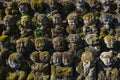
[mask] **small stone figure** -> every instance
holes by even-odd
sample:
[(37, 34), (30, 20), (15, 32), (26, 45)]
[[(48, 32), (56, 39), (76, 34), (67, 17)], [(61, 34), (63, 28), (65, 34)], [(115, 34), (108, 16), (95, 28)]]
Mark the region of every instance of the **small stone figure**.
[(35, 41), (35, 49), (39, 52), (45, 51), (49, 50), (51, 46), (50, 47), (50, 42), (49, 38), (43, 37), (38, 37), (40, 38), (36, 38)]
[(27, 61), (23, 58), (24, 57), (19, 54), (14, 53), (10, 55), (8, 59), (8, 63), (10, 67), (9, 71), (8, 72), (8, 76), (7, 74), (6, 80), (17, 80), (15, 79), (20, 80), (26, 80), (28, 74), (29, 68)]
[(50, 15), (54, 15), (53, 14), (56, 9), (58, 13), (62, 14), (62, 12), (63, 6), (57, 1), (59, 0), (49, 0), (50, 13), (49, 11)]
[(16, 50), (17, 52), (15, 53), (22, 55), (23, 55), (23, 57), (27, 60), (29, 60), (29, 55), (30, 55), (33, 50), (34, 52), (34, 48), (33, 41), (31, 39), (27, 38), (21, 38), (17, 40), (16, 43)]
[(85, 40), (88, 46), (84, 49), (87, 51), (89, 51), (93, 52), (96, 57), (100, 55), (101, 49), (99, 37), (95, 34), (89, 34), (85, 36)]
[(65, 36), (66, 32), (65, 34), (65, 29), (64, 25), (62, 21), (62, 19), (60, 15), (61, 14), (54, 14), (52, 18), (53, 26), (52, 30), (51, 28), (52, 36), (52, 37), (63, 36)]
[(16, 2), (11, 2), (13, 1), (7, 3), (7, 8), (5, 9), (5, 13), (6, 15), (10, 15), (15, 16), (13, 17), (17, 19), (15, 20), (18, 20), (20, 16), (19, 13), (19, 11), (17, 6), (18, 6)]
[(31, 7), (29, 3), (26, 1), (20, 1), (18, 4), (19, 12), (20, 12), (22, 16), (27, 15), (31, 15), (30, 12), (31, 14), (30, 10), (31, 12)]
[(72, 56), (71, 55), (67, 53), (55, 52), (52, 57), (52, 61), (53, 65), (51, 67), (51, 79), (49, 80), (55, 80), (59, 79), (66, 80), (73, 80), (73, 73), (72, 60)]
[(96, 59), (94, 55), (95, 54), (89, 51), (84, 51), (86, 52), (82, 52), (84, 53), (82, 54), (80, 63), (77, 65), (76, 70), (79, 74), (79, 77), (78, 75), (77, 80), (97, 80), (97, 77), (96, 72), (97, 74), (96, 69)]
[(50, 54), (46, 51), (42, 52), (33, 52), (30, 56), (30, 57), (33, 62), (33, 64), (31, 66), (32, 71), (31, 72), (28, 76), (27, 80), (50, 80), (50, 67), (49, 63), (50, 59)]
[(86, 1), (82, 0), (76, 0), (76, 9), (77, 13), (81, 15), (82, 16), (88, 12), (89, 12), (91, 8), (90, 7), (88, 3)]
[(34, 36), (35, 38), (40, 37), (49, 37), (50, 39), (51, 35), (50, 26), (50, 22), (46, 15), (44, 14), (38, 14), (37, 19), (38, 26), (36, 28), (34, 32)]
[(75, 6), (73, 2), (68, 0), (62, 0), (61, 5), (62, 3), (63, 8), (62, 13), (62, 18), (63, 20), (66, 19), (67, 15), (70, 13), (74, 12), (75, 10)]
[(5, 29), (2, 33), (2, 35), (6, 35), (9, 36), (10, 42), (13, 47), (13, 51), (15, 51), (15, 45), (16, 41), (20, 36), (19, 31), (16, 25), (16, 21), (14, 17), (11, 15), (6, 15), (3, 20), (4, 21)]
[(111, 14), (107, 13), (103, 14), (102, 14), (100, 18), (101, 19), (102, 25), (100, 31), (100, 38), (104, 38), (106, 35), (110, 34), (110, 36), (113, 32), (114, 31), (112, 27), (113, 17)]
[(26, 15), (24, 16), (22, 16), (20, 22), (19, 28), (21, 36), (21, 38), (28, 37), (34, 38), (33, 37), (33, 31), (34, 29), (31, 23), (31, 21), (30, 16)]
[(115, 37), (108, 35), (104, 37), (104, 42), (106, 47), (107, 48), (103, 47), (103, 51), (114, 50), (116, 51), (117, 50), (116, 46), (116, 42)]
[(111, 13), (115, 13), (116, 7), (114, 0), (100, 0), (103, 11), (103, 12), (107, 13), (105, 12)]
[(97, 64), (98, 70), (98, 80), (119, 80), (120, 79), (119, 72), (117, 68), (117, 64), (116, 66), (115, 63), (114, 56), (112, 51), (107, 51), (109, 52), (102, 52), (100, 56), (100, 60), (98, 62), (98, 66)]
[(83, 18), (84, 21), (83, 32), (84, 35), (90, 34), (94, 34), (92, 33), (97, 34), (98, 34), (98, 30), (96, 24), (96, 16), (92, 13), (88, 13), (84, 15)]
[(67, 45), (66, 40), (62, 37), (55, 37), (55, 39), (54, 37), (52, 41), (53, 47), (55, 50), (55, 51), (62, 52), (66, 50), (67, 49)]
[[(72, 12), (74, 13), (70, 13), (67, 17), (68, 26), (67, 26), (66, 30), (68, 34), (77, 34), (81, 32), (81, 29), (82, 25), (81, 27), (82, 23), (82, 18), (81, 20), (80, 16), (77, 15), (79, 14)], [(81, 24), (78, 23), (81, 22)]]
[(69, 49), (69, 51), (68, 52), (73, 54), (75, 58), (76, 57), (79, 57), (80, 58), (82, 53), (84, 50), (84, 44), (82, 43), (82, 39), (81, 39), (79, 34), (69, 34), (67, 38), (69, 43), (68, 45)]

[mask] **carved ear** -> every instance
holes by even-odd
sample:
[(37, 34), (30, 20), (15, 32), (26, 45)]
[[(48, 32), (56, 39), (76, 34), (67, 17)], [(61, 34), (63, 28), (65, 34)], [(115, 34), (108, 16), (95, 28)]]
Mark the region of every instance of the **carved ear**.
[(53, 56), (51, 56), (50, 60), (50, 64), (53, 64)]
[(70, 36), (69, 36), (66, 38), (67, 42), (71, 42), (69, 40)]
[(71, 46), (69, 42), (68, 46), (69, 50)]

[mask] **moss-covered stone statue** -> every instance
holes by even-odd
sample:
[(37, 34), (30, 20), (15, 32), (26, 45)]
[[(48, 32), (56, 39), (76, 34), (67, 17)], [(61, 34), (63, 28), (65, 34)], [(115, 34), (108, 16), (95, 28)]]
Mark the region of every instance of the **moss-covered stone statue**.
[(56, 37), (52, 39), (52, 42), (54, 50), (60, 52), (65, 52), (63, 51), (67, 50), (67, 44), (65, 39), (63, 38), (65, 37)]
[(62, 4), (63, 7), (62, 14), (61, 13), (63, 21), (65, 18), (66, 20), (67, 15), (72, 12), (75, 11), (75, 5), (72, 1), (66, 0), (62, 0), (61, 4)]
[[(82, 30), (82, 27), (83, 23), (82, 25), (82, 19), (81, 18), (77, 13), (73, 12), (74, 13), (70, 13), (67, 17), (68, 26), (66, 28), (67, 33), (70, 34), (77, 34), (82, 32), (81, 28)], [(81, 24), (80, 25), (80, 23), (81, 23)]]
[(51, 64), (51, 79), (49, 80), (55, 80), (59, 79), (66, 80), (73, 80), (73, 71), (72, 62), (72, 58), (71, 54), (70, 54), (63, 52), (57, 52), (53, 53), (51, 61), (52, 66)]
[(13, 15), (14, 17), (14, 19), (15, 17), (17, 21), (18, 20), (20, 16), (18, 8), (18, 6), (17, 2), (11, 2), (13, 1), (7, 3), (7, 8), (5, 10), (5, 14), (8, 15)]
[(48, 2), (50, 10), (49, 13), (50, 15), (54, 15), (53, 14), (56, 9), (58, 12), (58, 13), (62, 14), (62, 12), (63, 6), (56, 0), (49, 0), (49, 4)]
[(101, 49), (99, 37), (95, 34), (89, 34), (85, 36), (85, 41), (87, 44), (87, 46), (85, 48), (86, 51), (90, 51), (93, 52), (96, 57), (98, 57), (100, 55)]
[(60, 14), (57, 13), (52, 16), (53, 28), (51, 29), (52, 35), (52, 37), (63, 36), (67, 35), (66, 34), (65, 27), (64, 25)]
[(96, 69), (96, 57), (93, 55), (95, 54), (89, 51), (85, 51), (85, 53), (84, 51), (81, 57), (81, 60), (77, 66), (76, 67), (76, 71), (77, 71), (79, 75), (76, 80), (97, 80), (97, 77), (96, 72), (97, 74)]
[(86, 1), (82, 0), (76, 0), (76, 12), (80, 15), (82, 16), (88, 12), (90, 12), (91, 8), (90, 6)]
[(98, 66), (97, 70), (98, 68), (98, 80), (108, 80), (106, 79), (111, 80), (119, 80), (120, 78), (118, 69), (116, 64), (114, 63), (116, 63), (114, 59), (114, 56), (112, 51), (107, 51), (109, 52), (102, 52), (100, 56), (100, 60), (98, 62), (97, 68)]
[(94, 34), (92, 33), (97, 34), (98, 34), (98, 28), (96, 24), (97, 18), (96, 20), (96, 15), (93, 13), (88, 13), (84, 15), (83, 18), (84, 21), (83, 32), (84, 35), (89, 34)]
[(17, 40), (16, 43), (16, 50), (17, 52), (15, 53), (22, 55), (23, 55), (23, 56), (26, 60), (30, 60), (29, 59), (30, 54), (34, 51), (34, 46), (33, 41), (29, 38), (21, 38)]
[(19, 11), (23, 17), (23, 15), (31, 15), (32, 14), (31, 11), (31, 7), (30, 3), (24, 0), (23, 1), (19, 1), (18, 5)]
[(67, 52), (73, 54), (75, 58), (78, 57), (76, 58), (80, 58), (82, 53), (84, 50), (84, 46), (83, 42), (84, 42), (81, 38), (79, 34), (69, 34), (67, 38), (69, 44), (68, 45), (69, 51)]
[(104, 44), (103, 42), (102, 46), (103, 44), (102, 51), (107, 51), (112, 50), (116, 52), (116, 50), (117, 52), (119, 48), (117, 48), (116, 44), (117, 46), (116, 41), (116, 40), (114, 36), (106, 35), (108, 36), (105, 36), (103, 40), (104, 40)]
[(15, 18), (11, 15), (6, 15), (3, 20), (4, 21), (5, 29), (2, 33), (2, 35), (8, 35), (10, 38), (10, 42), (13, 43), (14, 46), (17, 39), (18, 39), (20, 35), (18, 29), (17, 25), (16, 27), (16, 22)]
[(30, 73), (27, 78), (27, 80), (50, 80), (50, 63), (49, 65), (50, 61), (50, 54), (46, 51), (42, 51), (44, 52), (33, 52), (30, 56), (30, 57), (33, 62), (33, 64), (31, 66), (32, 71)]
[(35, 28), (32, 26), (32, 22), (30, 16), (26, 15), (25, 15), (21, 17), (20, 24), (18, 25), (20, 32), (22, 38), (27, 37), (31, 37), (32, 39), (34, 35), (33, 34)]
[(100, 38), (104, 38), (105, 36), (109, 34), (112, 35), (114, 31), (113, 26), (113, 18), (112, 14), (108, 13), (103, 13), (100, 18), (100, 20), (102, 24), (101, 23), (100, 34)]
[(37, 51), (32, 52), (30, 56), (31, 61), (32, 59), (33, 64), (31, 66), (31, 72), (28, 76), (27, 80), (35, 80), (33, 79), (42, 80), (49, 80), (50, 78), (50, 54), (51, 56), (50, 52), (51, 54), (50, 49), (51, 48), (49, 39), (45, 37), (39, 37), (35, 39), (35, 48)]
[(35, 38), (40, 37), (49, 37), (50, 39), (51, 35), (50, 26), (50, 22), (46, 15), (44, 14), (38, 14), (37, 18), (37, 22), (38, 26), (36, 28), (34, 32), (34, 36)]
[(8, 63), (10, 67), (8, 73), (7, 78), (6, 76), (6, 80), (26, 80), (29, 70), (29, 67), (27, 62), (23, 57), (22, 55), (15, 53), (14, 53), (10, 55), (8, 59)]
[(115, 0), (106, 0), (108, 1), (104, 0), (100, 0), (103, 12), (107, 13), (105, 12), (111, 13), (115, 13), (115, 11), (117, 7), (115, 3)]

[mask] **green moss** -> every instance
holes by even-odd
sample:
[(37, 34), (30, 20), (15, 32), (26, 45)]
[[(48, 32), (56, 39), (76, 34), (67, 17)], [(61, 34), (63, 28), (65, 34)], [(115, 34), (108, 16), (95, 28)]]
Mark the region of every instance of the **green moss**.
[(73, 19), (74, 17), (78, 17), (78, 14), (74, 12), (72, 13), (70, 13), (67, 17), (67, 21), (69, 19)]
[(29, 6), (31, 5), (26, 1), (20, 1), (18, 4), (18, 6), (22, 5)]
[(27, 22), (31, 20), (30, 17), (31, 16), (25, 15), (21, 17), (21, 22)]
[(94, 17), (94, 14), (92, 13), (88, 13), (84, 15), (83, 18), (84, 20), (88, 20)]
[(31, 7), (36, 10), (41, 9), (42, 10), (44, 8), (45, 4), (43, 0), (32, 0), (30, 3)]
[(5, 42), (9, 40), (9, 37), (5, 35), (1, 36), (0, 37), (0, 42)]

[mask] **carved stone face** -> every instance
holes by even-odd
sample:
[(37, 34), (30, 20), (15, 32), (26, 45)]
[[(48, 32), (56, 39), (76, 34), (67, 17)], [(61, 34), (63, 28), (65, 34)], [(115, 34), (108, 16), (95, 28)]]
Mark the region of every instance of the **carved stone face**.
[(28, 13), (29, 12), (29, 8), (25, 5), (20, 5), (19, 8), (20, 13)]
[(8, 63), (11, 68), (16, 69), (20, 67), (21, 66), (21, 62), (22, 58), (20, 57), (21, 56), (15, 53), (14, 53), (10, 55), (8, 59)]
[(52, 20), (55, 25), (61, 24), (62, 22), (62, 20), (60, 14), (55, 14), (54, 13), (53, 18)]
[[(87, 74), (92, 66), (93, 68), (95, 64), (94, 61), (95, 56), (94, 58), (93, 53), (87, 51), (83, 53), (81, 57), (82, 63), (83, 61), (84, 74), (84, 75), (88, 75)], [(93, 75), (95, 74), (90, 74)]]
[(40, 52), (39, 56), (40, 60), (40, 62), (45, 63), (49, 63), (50, 59), (50, 54), (46, 51), (44, 52)]
[(73, 50), (77, 50), (81, 48), (82, 46), (82, 41), (79, 36), (80, 35), (75, 34), (71, 34), (68, 36), (69, 48)]
[(78, 24), (78, 22), (77, 17), (71, 17), (71, 19), (68, 19), (68, 23), (70, 26)]
[(90, 25), (94, 23), (95, 23), (95, 16), (91, 13), (89, 13), (83, 16), (84, 24), (86, 25)]
[(100, 56), (101, 61), (105, 64), (104, 65), (108, 66), (112, 65), (113, 61), (113, 54), (110, 50), (109, 52), (102, 52)]
[(13, 17), (14, 16), (8, 15), (6, 15), (3, 20), (4, 22), (5, 27), (6, 25), (6, 30), (9, 31), (13, 30), (14, 25), (13, 27), (14, 23), (15, 25), (15, 21)]
[(30, 59), (34, 62), (39, 62), (39, 53), (38, 52), (34, 52), (30, 55)]
[(110, 25), (110, 24), (113, 20), (113, 18), (111, 14), (103, 14), (101, 17), (101, 21), (102, 21), (104, 25)]
[(112, 5), (114, 0), (101, 0), (101, 2), (103, 6), (104, 12), (110, 11), (111, 3)]
[(82, 13), (84, 13), (86, 11), (85, 7), (84, 0), (77, 0), (76, 6), (77, 12)]
[(27, 28), (27, 26), (30, 26), (31, 22), (30, 17), (28, 16), (22, 16), (21, 19), (21, 23), (24, 28)]
[(30, 51), (32, 44), (31, 40), (27, 38), (20, 38), (22, 39), (18, 39), (16, 42), (16, 46), (17, 52), (18, 53), (22, 54), (20, 53), (24, 54), (28, 54), (26, 52)]
[(115, 38), (112, 36), (105, 36), (104, 39), (105, 45), (106, 43), (107, 48), (114, 48), (115, 46), (115, 42), (116, 44)]
[(37, 19), (38, 21), (39, 26), (41, 26), (41, 29), (45, 29), (49, 26), (47, 26), (48, 22), (48, 18), (44, 15), (43, 14), (39, 14)]
[(56, 66), (61, 66), (62, 62), (62, 54), (59, 52), (55, 52), (57, 53), (54, 53), (52, 57), (53, 57), (53, 64)]
[(85, 36), (85, 40), (88, 45), (94, 45), (92, 46), (97, 45), (99, 44), (99, 40), (97, 35), (95, 34), (89, 34)]
[(55, 37), (52, 42), (53, 44), (54, 49), (57, 51), (64, 51), (66, 48), (66, 42), (63, 37)]
[(63, 65), (68, 66), (70, 66), (72, 62), (72, 58), (70, 54), (64, 53), (62, 55), (62, 61)]
[(47, 39), (40, 37), (42, 38), (36, 38), (35, 41), (35, 46), (36, 50), (41, 51), (45, 50), (47, 48), (48, 44), (46, 43), (48, 43)]

